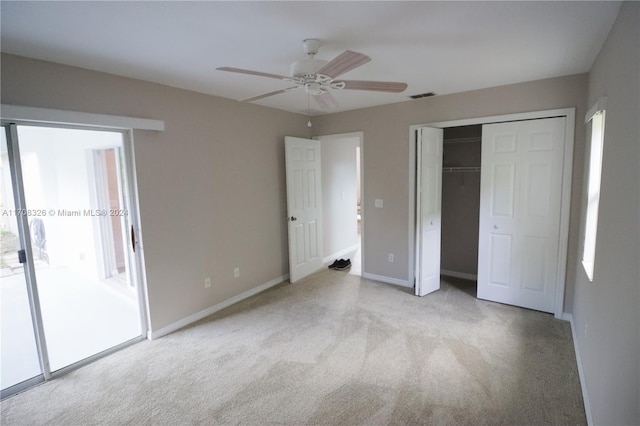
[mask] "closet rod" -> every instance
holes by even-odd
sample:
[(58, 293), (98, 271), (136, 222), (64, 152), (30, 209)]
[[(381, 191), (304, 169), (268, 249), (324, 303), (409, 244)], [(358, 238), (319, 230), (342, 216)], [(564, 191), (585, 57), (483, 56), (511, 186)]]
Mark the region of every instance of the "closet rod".
[(443, 172), (480, 172), (482, 168), (478, 167), (443, 167)]
[(482, 140), (481, 136), (479, 137), (456, 138), (447, 138), (443, 140), (444, 145), (445, 144), (466, 143), (478, 143)]

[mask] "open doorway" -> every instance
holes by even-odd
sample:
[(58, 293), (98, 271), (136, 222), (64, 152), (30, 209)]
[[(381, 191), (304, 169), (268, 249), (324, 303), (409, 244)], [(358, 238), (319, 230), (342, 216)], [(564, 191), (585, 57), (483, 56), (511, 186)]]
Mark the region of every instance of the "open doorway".
[[(117, 289), (128, 290), (122, 293), (131, 297), (135, 297), (134, 287), (126, 272), (129, 267), (126, 251), (127, 232), (129, 225), (128, 214), (115, 214), (97, 217), (96, 226), (98, 230), (96, 238), (99, 276)], [(92, 160), (93, 172), (90, 176), (91, 185), (93, 189), (93, 201), (99, 209), (115, 213), (128, 213), (125, 173), (122, 173), (124, 158), (123, 149), (117, 146), (92, 150)]]
[(362, 248), (363, 232), (362, 173), (362, 132), (315, 137), (321, 142), (322, 161), (323, 229), (323, 261), (327, 267), (331, 265), (338, 260), (348, 260), (350, 265), (341, 271), (356, 275), (361, 275), (363, 259)]

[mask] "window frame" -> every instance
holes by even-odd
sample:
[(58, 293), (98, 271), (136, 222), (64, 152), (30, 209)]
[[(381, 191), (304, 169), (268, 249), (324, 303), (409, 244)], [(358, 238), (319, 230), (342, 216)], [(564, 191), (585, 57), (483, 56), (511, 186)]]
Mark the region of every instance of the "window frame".
[(590, 126), (590, 143), (588, 155), (587, 184), (584, 228), (583, 237), (582, 264), (589, 281), (593, 283), (594, 277), (596, 246), (597, 238), (599, 207), (601, 192), (601, 181), (604, 147), (604, 143), (606, 116), (606, 98), (601, 98), (590, 108), (585, 117), (585, 123)]

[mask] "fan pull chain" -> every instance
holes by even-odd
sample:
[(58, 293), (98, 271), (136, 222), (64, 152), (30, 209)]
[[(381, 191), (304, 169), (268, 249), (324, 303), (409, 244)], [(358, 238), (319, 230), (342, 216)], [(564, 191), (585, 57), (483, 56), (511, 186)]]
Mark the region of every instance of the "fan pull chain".
[[(310, 114), (310, 95), (307, 91), (308, 105), (308, 114)], [(310, 119), (310, 117), (307, 124), (307, 127), (312, 127), (312, 123)]]

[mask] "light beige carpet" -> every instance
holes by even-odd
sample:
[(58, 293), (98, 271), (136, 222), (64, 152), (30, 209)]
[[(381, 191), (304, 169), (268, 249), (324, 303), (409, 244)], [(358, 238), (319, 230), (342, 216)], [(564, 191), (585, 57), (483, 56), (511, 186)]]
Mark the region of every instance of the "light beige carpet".
[(325, 270), (298, 283), (280, 285), (159, 340), (140, 343), (58, 379), (1, 402), (2, 425), (185, 424), (315, 424), (319, 425), (516, 424), (586, 424), (569, 323), (554, 319), (551, 315), (478, 300), (466, 281), (445, 278), (441, 291), (423, 298), (414, 297), (408, 289), (371, 281), (336, 271)]

